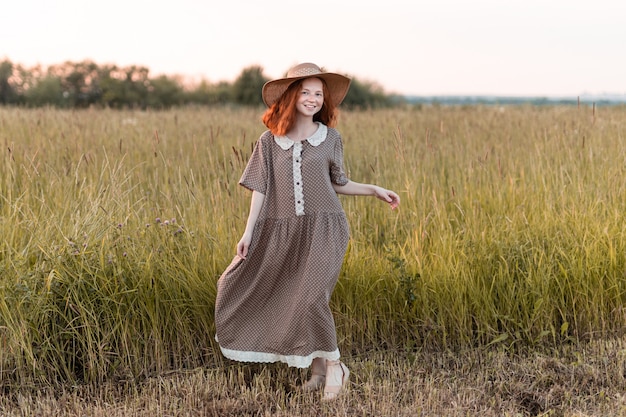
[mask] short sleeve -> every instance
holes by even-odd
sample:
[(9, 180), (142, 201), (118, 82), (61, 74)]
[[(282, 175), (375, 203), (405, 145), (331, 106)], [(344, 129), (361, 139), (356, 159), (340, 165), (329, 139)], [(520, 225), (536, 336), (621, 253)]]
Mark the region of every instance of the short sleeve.
[(348, 183), (349, 179), (344, 171), (343, 164), (343, 146), (341, 137), (338, 133), (335, 141), (334, 152), (334, 156), (331, 162), (330, 173), (331, 181), (335, 184), (342, 186)]
[(264, 150), (263, 142), (260, 138), (256, 143), (250, 158), (239, 182), (239, 184), (248, 189), (253, 191), (257, 191), (263, 194), (266, 194), (267, 184), (267, 162), (266, 160), (267, 156)]

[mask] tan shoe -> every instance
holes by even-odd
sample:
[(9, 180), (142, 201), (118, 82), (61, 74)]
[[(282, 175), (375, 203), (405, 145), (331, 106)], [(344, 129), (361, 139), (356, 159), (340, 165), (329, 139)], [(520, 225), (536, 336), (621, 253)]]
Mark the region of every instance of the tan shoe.
[(327, 361), (327, 366), (326, 377), (323, 400), (327, 401), (336, 399), (346, 386), (349, 380), (350, 373), (347, 367), (341, 361)]

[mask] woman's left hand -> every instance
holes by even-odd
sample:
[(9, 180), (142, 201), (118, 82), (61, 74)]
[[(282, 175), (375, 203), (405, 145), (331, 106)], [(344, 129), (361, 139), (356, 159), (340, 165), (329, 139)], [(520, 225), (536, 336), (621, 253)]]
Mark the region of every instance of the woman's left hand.
[(400, 203), (400, 197), (394, 192), (390, 190), (385, 189), (381, 187), (375, 187), (375, 196), (381, 200), (385, 201), (390, 205), (393, 210), (398, 207)]

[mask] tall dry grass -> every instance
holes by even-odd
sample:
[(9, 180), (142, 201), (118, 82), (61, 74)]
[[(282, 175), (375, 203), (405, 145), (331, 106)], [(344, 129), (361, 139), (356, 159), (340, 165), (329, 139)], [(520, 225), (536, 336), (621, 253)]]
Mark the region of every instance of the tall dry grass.
[[(625, 107), (483, 107), (477, 106), (343, 112), (339, 128), (345, 141), (346, 167), (353, 181), (377, 183), (400, 192), (403, 204), (397, 213), (372, 198), (342, 197), (353, 233), (342, 273), (332, 300), (342, 353), (349, 358), (373, 351), (453, 350), (497, 345), (514, 351), (622, 336), (626, 278), (626, 234), (623, 217), (626, 198), (624, 178), (626, 111)], [(213, 310), (216, 279), (231, 259), (246, 220), (249, 194), (236, 184), (262, 128), (257, 110), (217, 109), (180, 109), (162, 112), (32, 110), (1, 108), (0, 135), (4, 156), (0, 171), (0, 379), (4, 386), (138, 380), (170, 370), (222, 364), (213, 336)]]

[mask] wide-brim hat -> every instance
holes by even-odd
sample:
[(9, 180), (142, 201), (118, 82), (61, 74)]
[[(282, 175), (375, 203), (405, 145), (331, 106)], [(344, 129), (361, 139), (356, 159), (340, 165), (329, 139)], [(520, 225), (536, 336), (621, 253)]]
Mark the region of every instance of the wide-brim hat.
[(334, 105), (337, 106), (343, 101), (348, 91), (351, 81), (351, 79), (343, 75), (329, 72), (323, 72), (316, 64), (310, 63), (301, 63), (291, 68), (287, 73), (286, 77), (266, 82), (262, 89), (262, 96), (265, 104), (270, 107), (277, 101), (293, 82), (306, 78), (316, 77), (324, 80), (327, 85), (329, 91)]

